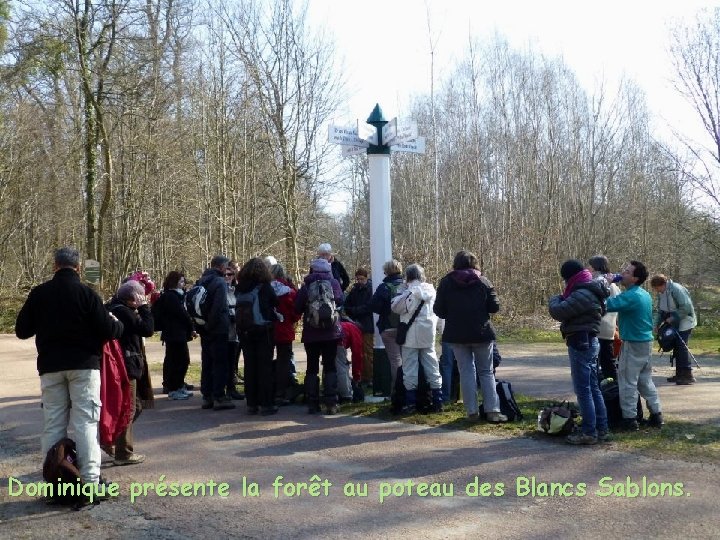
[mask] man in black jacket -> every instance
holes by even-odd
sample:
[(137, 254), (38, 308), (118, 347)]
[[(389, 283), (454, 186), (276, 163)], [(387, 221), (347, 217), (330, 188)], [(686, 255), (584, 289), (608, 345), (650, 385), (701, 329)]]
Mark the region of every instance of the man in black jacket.
[(211, 260), (210, 267), (206, 269), (199, 281), (200, 285), (204, 286), (207, 291), (205, 314), (205, 324), (197, 328), (201, 341), (201, 380), (202, 408), (219, 410), (236, 408), (225, 392), (229, 370), (228, 355), (228, 340), (230, 325), (230, 316), (228, 300), (228, 286), (225, 280), (225, 273), (231, 260), (223, 255), (216, 255)]
[(605, 301), (610, 293), (605, 281), (593, 280), (592, 274), (577, 260), (568, 260), (560, 267), (560, 273), (566, 284), (564, 292), (549, 299), (549, 312), (552, 318), (561, 322), (560, 330), (567, 344), (573, 385), (582, 418), (581, 431), (567, 436), (567, 443), (586, 445), (606, 440), (608, 436), (608, 424), (607, 413), (598, 380), (598, 368), (599, 342), (597, 336), (600, 326), (602, 316), (605, 312)]
[(99, 296), (89, 287), (81, 283), (78, 273), (80, 265), (78, 250), (64, 246), (54, 253), (54, 277), (31, 291), (16, 319), (16, 336), (25, 340), (35, 335), (38, 353), (37, 366), (41, 381), (44, 426), (41, 444), (43, 458), (54, 444), (67, 435), (69, 425), (74, 432), (79, 468), (84, 483), (99, 483), (101, 455), (98, 439), (98, 423), (100, 412), (100, 365), (103, 345), (108, 340), (121, 337), (123, 325), (105, 309)]

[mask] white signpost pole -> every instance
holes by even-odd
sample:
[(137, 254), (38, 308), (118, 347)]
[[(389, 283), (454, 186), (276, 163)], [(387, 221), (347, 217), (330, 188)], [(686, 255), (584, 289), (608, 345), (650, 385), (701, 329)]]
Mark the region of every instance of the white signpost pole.
[[(367, 149), (369, 172), (370, 218), (370, 252), (373, 293), (382, 282), (384, 277), (382, 268), (385, 262), (392, 259), (391, 202), (390, 175), (390, 150), (415, 153), (425, 153), (425, 139), (417, 136), (417, 124), (413, 122), (400, 123), (396, 117), (389, 122), (384, 118), (381, 108), (377, 103), (366, 122), (371, 127), (358, 123), (352, 126), (330, 125), (329, 130), (329, 143), (343, 145), (343, 157), (361, 154)], [(377, 395), (390, 395), (390, 367), (388, 357), (375, 325), (373, 372), (373, 392)], [(377, 324), (377, 314), (373, 317)]]
[[(384, 277), (382, 268), (384, 263), (392, 258), (390, 167), (390, 147), (384, 144), (379, 145), (371, 144), (368, 150), (370, 210), (370, 252), (373, 293), (381, 283)], [(374, 370), (380, 369), (389, 372), (389, 363), (385, 349), (375, 325), (374, 354)], [(379, 141), (383, 126), (387, 123), (380, 108), (378, 103), (366, 122), (376, 128)], [(376, 394), (385, 394), (389, 396), (388, 389), (377, 388), (375, 384), (372, 391)], [(374, 373), (374, 381), (381, 381), (387, 378), (378, 373)], [(377, 314), (374, 321), (377, 322)]]

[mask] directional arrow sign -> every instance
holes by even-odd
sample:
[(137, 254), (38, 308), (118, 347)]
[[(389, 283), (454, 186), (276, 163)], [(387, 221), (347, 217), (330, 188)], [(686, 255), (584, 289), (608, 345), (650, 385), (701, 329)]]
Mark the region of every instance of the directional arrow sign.
[(367, 146), (358, 146), (342, 145), (342, 156), (345, 157), (363, 154), (367, 152)]
[(409, 141), (418, 137), (417, 122), (405, 122), (397, 126), (396, 134), (395, 138), (390, 144), (397, 144), (401, 142)]
[(391, 150), (398, 151), (425, 154), (425, 137), (418, 137), (414, 139), (402, 142), (391, 147)]
[(360, 138), (366, 141), (371, 144), (378, 145), (377, 134), (377, 129), (373, 126), (369, 125), (366, 123), (358, 121), (358, 134)]
[(395, 117), (382, 127), (382, 140), (383, 144), (387, 145), (392, 143), (395, 138), (397, 134), (397, 117)]
[(349, 145), (369, 147), (368, 142), (363, 140), (358, 137), (357, 127), (349, 126), (341, 126), (331, 125), (329, 128), (329, 142), (334, 144)]

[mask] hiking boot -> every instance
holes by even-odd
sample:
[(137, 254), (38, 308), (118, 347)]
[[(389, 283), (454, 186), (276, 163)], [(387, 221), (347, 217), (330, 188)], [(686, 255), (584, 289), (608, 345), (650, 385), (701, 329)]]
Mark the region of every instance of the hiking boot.
[(213, 407), (213, 401), (212, 399), (203, 397), (202, 401), (201, 408), (206, 410), (214, 408)]
[(493, 423), (504, 423), (509, 421), (507, 416), (495, 411), (491, 411), (486, 413), (486, 417), (488, 422)]
[(597, 438), (598, 442), (608, 442), (612, 440), (612, 436), (608, 430), (598, 430), (597, 434)]
[(678, 370), (678, 374), (675, 381), (676, 385), (693, 385), (696, 381), (695, 377), (692, 374), (692, 369), (684, 369), (682, 370)]
[(472, 413), (467, 415), (468, 420), (472, 422), (479, 422), (480, 420), (480, 414), (478, 413)]
[(101, 450), (103, 451), (109, 456), (113, 458), (115, 457), (115, 449), (114, 445), (100, 445)]
[(625, 431), (639, 431), (639, 423), (635, 418), (631, 419), (623, 418), (622, 422), (620, 426), (620, 430)]
[(262, 407), (260, 413), (260, 414), (265, 416), (269, 415), (273, 415), (277, 413), (279, 411), (279, 407), (275, 406), (270, 406), (268, 407)]
[(259, 408), (258, 406), (248, 406), (247, 409), (247, 414), (250, 415), (256, 415), (258, 414), (260, 409)]
[(598, 437), (592, 435), (588, 435), (580, 432), (570, 434), (566, 438), (566, 443), (574, 445), (593, 445), (598, 443)]
[(237, 391), (238, 390), (232, 389), (228, 394), (231, 399), (232, 400), (236, 400), (240, 401), (245, 399), (245, 395), (244, 394)]
[(145, 461), (145, 455), (135, 453), (124, 459), (115, 458), (113, 462), (117, 466), (122, 466), (139, 464)]
[(407, 415), (411, 415), (416, 413), (417, 411), (416, 407), (413, 403), (412, 405), (406, 405), (401, 408), (401, 414)]
[(217, 411), (221, 410), (234, 409), (236, 406), (228, 396), (224, 396), (213, 401), (213, 410)]
[(327, 415), (334, 415), (338, 413), (339, 409), (338, 405), (335, 404), (326, 406), (325, 413)]
[(648, 426), (656, 428), (660, 428), (664, 425), (664, 421), (663, 416), (661, 411), (657, 413), (651, 413), (648, 422)]
[(677, 374), (676, 374), (672, 376), (667, 378), (666, 379), (667, 382), (674, 383), (677, 381)]

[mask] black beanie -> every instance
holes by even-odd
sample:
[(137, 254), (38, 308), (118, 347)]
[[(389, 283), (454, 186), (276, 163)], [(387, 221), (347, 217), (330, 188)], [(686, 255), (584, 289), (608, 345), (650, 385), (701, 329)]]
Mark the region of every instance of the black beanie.
[(583, 264), (578, 260), (572, 259), (563, 263), (560, 269), (560, 274), (563, 279), (567, 281), (575, 275), (583, 270), (584, 268)]

